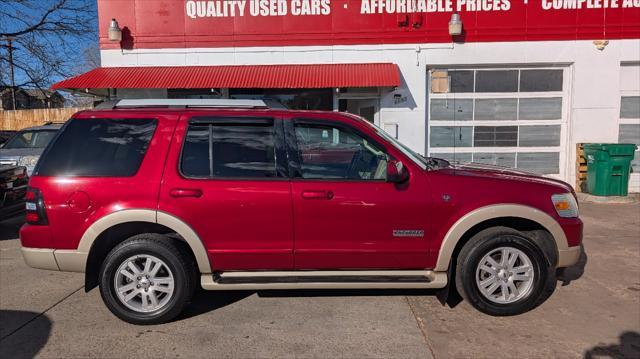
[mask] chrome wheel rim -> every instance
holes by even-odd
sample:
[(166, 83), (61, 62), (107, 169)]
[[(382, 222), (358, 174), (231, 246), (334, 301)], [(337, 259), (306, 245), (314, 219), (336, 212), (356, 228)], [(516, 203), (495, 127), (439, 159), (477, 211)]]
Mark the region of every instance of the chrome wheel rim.
[(492, 250), (481, 259), (476, 270), (476, 283), (479, 290), (482, 295), (493, 303), (502, 304), (509, 304), (520, 300), (527, 297), (531, 293), (534, 281), (534, 274), (532, 260), (522, 251), (512, 247), (501, 247)]
[(145, 313), (157, 311), (166, 306), (169, 301), (172, 297), (174, 292), (174, 278), (171, 271), (165, 262), (155, 256), (147, 255), (136, 255), (125, 260), (118, 268), (114, 277), (114, 286), (118, 300), (128, 308), (137, 312)]

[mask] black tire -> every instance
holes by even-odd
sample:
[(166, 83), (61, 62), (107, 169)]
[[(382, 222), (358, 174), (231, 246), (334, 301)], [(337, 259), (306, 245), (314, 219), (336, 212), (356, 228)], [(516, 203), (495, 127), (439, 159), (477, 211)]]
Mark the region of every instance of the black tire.
[[(173, 240), (162, 235), (156, 234), (141, 234), (129, 238), (114, 248), (107, 256), (100, 269), (100, 290), (103, 301), (112, 313), (122, 320), (132, 324), (145, 325), (158, 324), (170, 321), (180, 314), (189, 303), (193, 295), (197, 281), (197, 274), (194, 262), (181, 246)], [(165, 305), (157, 310), (148, 312), (140, 312), (127, 307), (117, 296), (114, 282), (114, 278), (120, 265), (130, 258), (137, 255), (151, 255), (163, 261), (171, 272), (174, 282), (174, 287), (172, 295)]]
[[(555, 269), (541, 248), (536, 245), (534, 241), (521, 232), (505, 227), (493, 227), (484, 230), (473, 236), (462, 248), (457, 258), (455, 279), (457, 291), (474, 307), (483, 313), (495, 316), (508, 316), (521, 314), (533, 309), (548, 299), (555, 289), (556, 284)], [(490, 300), (481, 293), (476, 282), (476, 270), (481, 259), (487, 254), (500, 247), (510, 247), (521, 251), (531, 260), (534, 277), (531, 289), (526, 296), (510, 303), (497, 303)]]

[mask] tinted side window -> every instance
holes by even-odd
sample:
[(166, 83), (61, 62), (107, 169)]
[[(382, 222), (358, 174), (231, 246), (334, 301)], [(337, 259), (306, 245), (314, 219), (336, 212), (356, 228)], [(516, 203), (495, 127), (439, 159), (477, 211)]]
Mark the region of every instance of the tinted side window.
[(339, 179), (362, 180), (386, 180), (387, 156), (383, 151), (366, 139), (358, 135), (328, 125), (306, 124), (296, 124), (295, 128), (301, 176), (306, 179)]
[(194, 125), (189, 127), (186, 137), (183, 149), (181, 166), (183, 174), (193, 177), (206, 177), (211, 175), (211, 164), (209, 151), (210, 147), (210, 125)]
[(214, 122), (207, 124), (194, 123), (189, 126), (182, 153), (181, 170), (184, 175), (190, 177), (245, 178), (262, 178), (277, 177), (276, 165), (275, 138), (273, 123), (226, 123), (222, 120), (218, 123)]
[(95, 119), (83, 120), (73, 119), (63, 130), (44, 156), (39, 162), (36, 174), (44, 176), (87, 176), (120, 177), (132, 176), (138, 171), (156, 127), (157, 121), (153, 119)]

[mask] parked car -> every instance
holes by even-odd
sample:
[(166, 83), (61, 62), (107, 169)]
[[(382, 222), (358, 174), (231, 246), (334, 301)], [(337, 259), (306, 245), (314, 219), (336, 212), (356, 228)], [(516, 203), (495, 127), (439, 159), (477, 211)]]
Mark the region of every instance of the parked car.
[(2, 148), (4, 143), (14, 134), (15, 134), (16, 131), (4, 130), (2, 131), (0, 131), (0, 148)]
[(22, 166), (21, 167), (4, 165), (0, 165), (0, 221), (13, 217), (25, 211), (25, 196), (27, 188), (28, 178), (26, 168)]
[(0, 165), (12, 165), (25, 166), (30, 176), (38, 160), (44, 149), (62, 126), (62, 124), (56, 123), (49, 123), (42, 126), (32, 127), (21, 130), (15, 133), (12, 137), (8, 139), (0, 149)]
[(575, 193), (567, 183), (522, 172), (486, 166), (465, 165), (455, 166), (442, 159), (422, 157), (362, 118), (347, 113), (276, 110), (265, 108), (261, 101), (205, 100), (123, 100), (108, 108), (77, 113), (43, 155), (32, 176), (27, 196), (27, 223), (20, 230), (23, 256), (29, 266), (53, 270), (85, 272), (85, 291), (98, 286), (106, 306), (120, 319), (137, 324), (161, 323), (176, 317), (186, 306), (198, 285), (207, 290), (319, 289), (332, 288), (438, 288), (449, 294), (457, 291), (480, 311), (492, 315), (515, 315), (531, 310), (546, 300), (555, 288), (556, 270), (578, 262), (582, 232)]

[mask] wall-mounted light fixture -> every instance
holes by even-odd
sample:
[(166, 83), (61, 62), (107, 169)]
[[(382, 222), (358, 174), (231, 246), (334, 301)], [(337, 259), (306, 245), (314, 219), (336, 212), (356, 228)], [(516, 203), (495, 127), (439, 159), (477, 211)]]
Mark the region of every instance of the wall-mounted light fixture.
[(112, 19), (109, 26), (108, 33), (109, 41), (118, 42), (122, 41), (122, 32), (120, 28), (116, 19)]
[(459, 14), (457, 13), (453, 13), (450, 20), (449, 25), (449, 34), (452, 36), (458, 36), (462, 34), (462, 25), (463, 27), (462, 21)]
[(604, 50), (609, 43), (609, 41), (607, 40), (594, 40), (593, 43), (597, 49), (597, 50), (602, 51)]

